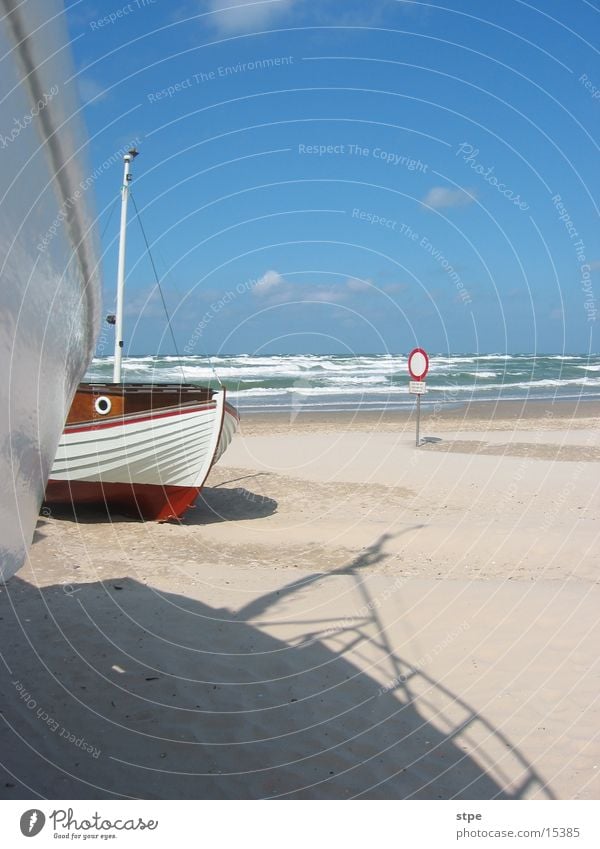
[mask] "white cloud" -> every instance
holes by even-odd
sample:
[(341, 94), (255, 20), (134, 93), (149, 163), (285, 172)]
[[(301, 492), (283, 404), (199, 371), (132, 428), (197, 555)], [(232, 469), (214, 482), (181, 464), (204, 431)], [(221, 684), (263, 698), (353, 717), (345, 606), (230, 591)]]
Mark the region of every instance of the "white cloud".
[(262, 296), (268, 294), (272, 294), (275, 289), (281, 290), (282, 288), (288, 286), (287, 282), (276, 270), (269, 270), (257, 281), (252, 290), (255, 295)]
[(319, 25), (356, 26), (380, 26), (400, 11), (415, 14), (418, 9), (420, 16), (429, 15), (419, 4), (409, 0), (380, 0), (376, 3), (367, 3), (363, 0), (319, 0), (307, 3), (300, 0), (202, 0), (202, 8), (214, 13), (207, 20), (224, 34), (250, 31), (268, 26), (275, 23), (293, 10), (298, 21)]
[(409, 288), (407, 284), (395, 283), (382, 284), (376, 285), (370, 279), (352, 278), (347, 278), (345, 285), (346, 289), (351, 292), (360, 294), (365, 292), (394, 294), (404, 292)]
[(307, 290), (303, 295), (302, 300), (332, 303), (338, 303), (344, 299), (344, 293), (338, 289), (316, 289), (314, 290)]
[(253, 294), (263, 299), (266, 304), (271, 305), (295, 302), (308, 302), (312, 301), (338, 303), (345, 299), (347, 294), (343, 288), (325, 288), (317, 286), (292, 283), (275, 270), (269, 270), (260, 278), (252, 288)]
[(451, 208), (465, 206), (473, 202), (476, 196), (474, 190), (453, 189), (445, 187), (433, 187), (421, 201), (423, 205), (433, 209)]
[(346, 288), (353, 292), (364, 292), (372, 290), (373, 286), (369, 280), (365, 280), (358, 278), (349, 278), (346, 282)]
[(223, 32), (239, 32), (250, 31), (258, 27), (269, 26), (273, 20), (290, 10), (297, 2), (297, 0), (267, 0), (263, 3), (258, 0), (209, 0), (208, 7), (210, 11), (216, 13), (209, 18), (215, 26)]

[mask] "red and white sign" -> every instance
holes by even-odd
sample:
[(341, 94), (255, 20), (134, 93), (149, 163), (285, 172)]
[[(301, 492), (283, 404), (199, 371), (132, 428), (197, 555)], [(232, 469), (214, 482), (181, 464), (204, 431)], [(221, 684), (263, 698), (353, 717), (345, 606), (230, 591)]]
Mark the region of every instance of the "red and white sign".
[(420, 348), (416, 348), (409, 354), (408, 361), (408, 370), (413, 380), (418, 381), (424, 380), (427, 374), (429, 367), (429, 358), (426, 352)]

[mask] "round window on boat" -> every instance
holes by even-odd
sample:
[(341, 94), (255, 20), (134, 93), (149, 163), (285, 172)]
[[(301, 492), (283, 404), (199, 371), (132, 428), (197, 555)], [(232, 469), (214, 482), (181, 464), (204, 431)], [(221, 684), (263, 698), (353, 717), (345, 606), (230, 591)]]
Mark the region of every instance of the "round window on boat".
[(100, 415), (107, 415), (111, 411), (112, 405), (111, 400), (105, 396), (101, 396), (96, 399), (95, 404), (95, 408), (96, 412)]

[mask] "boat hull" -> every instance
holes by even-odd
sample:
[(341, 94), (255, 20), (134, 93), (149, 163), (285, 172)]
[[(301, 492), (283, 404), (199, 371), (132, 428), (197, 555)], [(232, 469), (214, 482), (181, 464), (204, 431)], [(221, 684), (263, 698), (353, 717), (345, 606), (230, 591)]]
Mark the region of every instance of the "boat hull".
[(226, 449), (234, 434), (239, 420), (236, 411), (225, 400), (225, 391), (221, 390), (200, 403), (142, 411), (101, 421), (74, 422), (67, 426), (61, 440), (46, 492), (46, 505), (95, 504), (116, 512), (148, 520), (163, 521), (180, 518), (195, 502), (213, 465)]
[(182, 517), (194, 504), (202, 487), (191, 487), (167, 486), (149, 484), (96, 482), (90, 481), (67, 481), (50, 479), (46, 493), (46, 503), (57, 505), (73, 506), (82, 505), (104, 505), (109, 512), (142, 518), (147, 521), (161, 522)]
[(33, 536), (48, 476), (72, 399), (93, 354), (100, 316), (100, 287), (96, 243), (92, 229), (91, 191), (80, 190), (89, 173), (81, 153), (85, 146), (85, 135), (78, 117), (79, 105), (73, 97), (74, 84), (65, 84), (73, 77), (62, 5), (54, 0), (0, 0), (0, 127), (1, 166), (0, 176), (0, 352), (3, 365), (0, 385), (0, 582), (9, 578), (23, 565)]

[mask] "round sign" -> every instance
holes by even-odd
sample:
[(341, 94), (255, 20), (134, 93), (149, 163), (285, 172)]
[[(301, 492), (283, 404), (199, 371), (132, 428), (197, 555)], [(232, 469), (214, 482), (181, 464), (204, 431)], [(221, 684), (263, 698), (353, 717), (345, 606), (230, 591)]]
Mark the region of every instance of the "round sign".
[(429, 359), (427, 354), (422, 348), (415, 348), (410, 354), (408, 358), (408, 369), (410, 374), (413, 379), (419, 381), (425, 378), (429, 368)]

